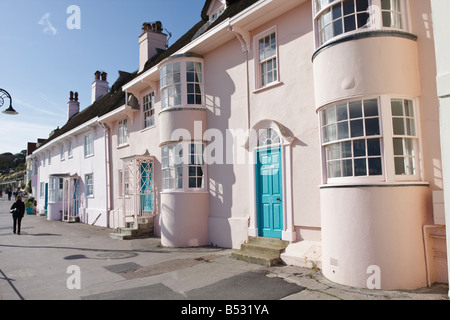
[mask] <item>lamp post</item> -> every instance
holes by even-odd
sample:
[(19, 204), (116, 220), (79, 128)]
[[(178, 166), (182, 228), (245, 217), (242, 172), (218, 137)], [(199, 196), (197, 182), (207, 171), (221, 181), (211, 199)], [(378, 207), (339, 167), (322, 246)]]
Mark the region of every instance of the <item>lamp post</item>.
[(10, 115), (16, 115), (19, 113), (15, 111), (12, 106), (12, 98), (10, 94), (5, 90), (0, 88), (0, 107), (2, 107), (4, 103), (4, 99), (7, 98), (10, 100), (10, 104), (9, 108), (2, 112), (2, 113)]

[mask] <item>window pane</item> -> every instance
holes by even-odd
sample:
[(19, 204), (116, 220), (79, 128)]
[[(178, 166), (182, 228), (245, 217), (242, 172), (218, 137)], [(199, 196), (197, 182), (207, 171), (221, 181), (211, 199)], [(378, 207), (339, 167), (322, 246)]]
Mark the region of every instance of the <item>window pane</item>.
[(339, 20), (338, 20), (334, 22), (333, 21), (334, 35), (335, 36), (342, 34), (343, 32), (342, 22), (340, 18)]
[(404, 119), (402, 118), (393, 118), (393, 123), (394, 135), (403, 135), (405, 134)]
[(337, 4), (339, 5), (335, 5), (332, 9), (333, 20), (334, 20), (341, 17), (342, 15), (342, 13), (341, 4)]
[(394, 99), (391, 102), (392, 111), (392, 115), (395, 116), (403, 116), (403, 102), (402, 100)]
[(349, 32), (355, 30), (356, 28), (355, 16), (353, 15), (347, 17), (346, 16), (344, 21), (345, 27), (345, 32)]
[(327, 147), (327, 160), (331, 160), (340, 159), (340, 149), (341, 147), (339, 143), (335, 144), (334, 144)]
[(349, 119), (348, 118), (347, 109), (347, 105), (345, 104), (343, 105), (337, 106), (336, 109), (337, 117), (337, 121), (341, 121)]
[(382, 163), (381, 158), (370, 158), (368, 159), (369, 165), (369, 175), (371, 176), (378, 175), (382, 175)]
[(367, 25), (370, 17), (368, 13), (362, 13), (357, 15), (358, 27), (359, 28), (361, 28)]
[(367, 175), (366, 160), (367, 159), (356, 159), (354, 160), (355, 166), (354, 164), (355, 170), (355, 176), (365, 176)]
[(348, 122), (341, 122), (343, 123), (338, 123), (338, 138), (339, 140), (344, 139), (350, 138), (349, 137)]
[(371, 100), (365, 100), (364, 103), (364, 113), (365, 117), (379, 116), (378, 115), (378, 101), (375, 99)]
[(337, 139), (337, 130), (336, 125), (329, 125), (327, 128), (327, 137), (328, 141), (336, 141)]
[(344, 15), (350, 14), (355, 12), (354, 4), (354, 0), (345, 0), (343, 3), (343, 7)]
[(354, 120), (350, 122), (351, 130), (351, 137), (359, 137), (364, 135), (363, 124), (363, 120)]
[(342, 177), (341, 176), (341, 162), (339, 161), (332, 161), (334, 162), (329, 162), (328, 167), (328, 174), (330, 178)]
[(380, 156), (381, 154), (381, 152), (380, 139), (369, 139), (368, 141), (367, 139), (367, 144), (368, 156)]
[(366, 145), (365, 140), (355, 140), (357, 141), (353, 141), (353, 149), (354, 157), (361, 157), (366, 156)]
[(416, 134), (415, 126), (415, 122), (414, 119), (406, 119), (406, 126), (407, 126), (406, 130), (406, 134), (410, 136), (415, 136)]
[(342, 176), (345, 177), (349, 177), (353, 176), (353, 164), (352, 160), (343, 160), (342, 163)]
[(352, 143), (350, 142), (345, 142), (341, 143), (341, 154), (342, 158), (348, 158), (352, 157)]
[(334, 107), (330, 107), (325, 111), (325, 115), (326, 123), (324, 124), (330, 124), (336, 122), (336, 114), (335, 109)]
[(349, 103), (349, 108), (350, 118), (352, 119), (357, 118), (361, 118), (362, 116), (362, 102), (360, 101), (356, 101), (358, 102), (353, 102)]
[(403, 155), (403, 139), (401, 138), (394, 138), (393, 141), (394, 151), (394, 155)]
[(367, 136), (380, 135), (379, 122), (378, 118), (373, 118), (371, 119), (367, 119), (365, 120), (366, 128), (366, 134)]
[(413, 102), (410, 100), (405, 100), (405, 115), (409, 117), (414, 117), (414, 113)]
[(414, 144), (413, 139), (404, 139), (404, 143), (405, 149), (404, 147), (405, 155), (410, 156), (414, 156)]
[(405, 174), (405, 167), (404, 158), (401, 157), (397, 157), (393, 160), (395, 160), (395, 172), (397, 175), (401, 175)]

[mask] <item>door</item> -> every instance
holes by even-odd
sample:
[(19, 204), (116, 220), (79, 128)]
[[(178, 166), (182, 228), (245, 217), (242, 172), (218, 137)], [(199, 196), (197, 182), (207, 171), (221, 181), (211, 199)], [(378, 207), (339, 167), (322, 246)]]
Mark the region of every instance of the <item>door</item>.
[(152, 189), (153, 185), (152, 181), (153, 179), (152, 174), (153, 176), (152, 167), (152, 162), (142, 162), (140, 165), (140, 216), (149, 216), (153, 211), (153, 191)]
[(276, 147), (258, 150), (256, 154), (257, 158), (256, 165), (257, 215), (258, 235), (264, 237), (278, 238), (282, 238), (283, 222), (282, 177), (281, 154), (281, 147)]
[(48, 200), (48, 183), (45, 183), (45, 187), (44, 200), (44, 209), (47, 216)]

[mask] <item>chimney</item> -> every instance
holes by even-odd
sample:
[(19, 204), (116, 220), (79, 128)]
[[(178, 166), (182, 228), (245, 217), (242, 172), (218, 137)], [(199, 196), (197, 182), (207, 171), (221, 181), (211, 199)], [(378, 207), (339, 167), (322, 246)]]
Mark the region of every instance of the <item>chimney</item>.
[(67, 120), (69, 120), (75, 115), (78, 113), (79, 113), (80, 107), (80, 105), (78, 99), (78, 92), (75, 92), (71, 91), (70, 94), (69, 102), (67, 103), (68, 107), (68, 116)]
[(92, 84), (92, 93), (91, 102), (92, 104), (101, 97), (108, 93), (109, 89), (109, 84), (107, 81), (107, 73), (105, 72), (96, 71), (95, 74), (95, 78), (93, 83)]
[(142, 29), (143, 33), (139, 37), (140, 58), (139, 59), (139, 73), (143, 70), (147, 61), (151, 58), (158, 53), (158, 50), (167, 50), (167, 34), (162, 33), (163, 29), (161, 21), (157, 21), (153, 23), (144, 23)]

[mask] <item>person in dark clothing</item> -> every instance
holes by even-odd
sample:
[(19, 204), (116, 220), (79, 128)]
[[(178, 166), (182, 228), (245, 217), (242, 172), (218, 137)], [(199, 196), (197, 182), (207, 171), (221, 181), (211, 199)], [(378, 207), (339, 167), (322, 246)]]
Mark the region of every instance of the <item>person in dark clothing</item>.
[(21, 196), (17, 196), (16, 201), (12, 206), (11, 208), (11, 212), (13, 216), (13, 232), (16, 233), (16, 225), (17, 227), (17, 234), (20, 235), (21, 225), (21, 221), (24, 215), (25, 211), (25, 205), (22, 201), (22, 197)]

